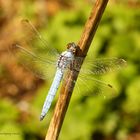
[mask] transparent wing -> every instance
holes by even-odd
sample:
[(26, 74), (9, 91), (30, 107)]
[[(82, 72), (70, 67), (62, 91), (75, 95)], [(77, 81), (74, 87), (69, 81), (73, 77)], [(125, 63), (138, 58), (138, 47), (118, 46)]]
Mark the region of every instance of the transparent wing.
[(55, 48), (48, 47), (46, 42), (41, 36), (34, 26), (27, 20), (22, 20), (20, 26), (21, 24), (21, 29), (17, 31), (16, 36), (16, 38), (14, 44), (10, 46), (10, 51), (17, 59), (19, 63), (24, 65), (27, 68), (33, 72), (34, 74), (43, 79), (45, 79), (53, 76), (56, 66), (56, 62), (59, 55), (59, 54)]
[(81, 71), (80, 68), (79, 63), (81, 63), (83, 60), (83, 58), (77, 57), (74, 63), (74, 70), (79, 71), (80, 70), (80, 71), (78, 78), (77, 83), (76, 81), (76, 86), (79, 92), (85, 95), (86, 96), (90, 96), (97, 95), (99, 94), (104, 96), (102, 97), (111, 97), (115, 96), (117, 92), (114, 87), (110, 84), (102, 81), (102, 80), (98, 79), (101, 77), (97, 77), (97, 75), (104, 74), (112, 71), (117, 70), (126, 65), (126, 61), (122, 59), (114, 58), (98, 59), (92, 60), (88, 60), (84, 61), (83, 66), (82, 64)]
[(50, 78), (54, 75), (56, 68), (56, 62), (50, 61), (51, 60), (46, 60), (39, 56), (38, 56), (32, 52), (31, 52), (24, 47), (21, 46), (17, 44), (13, 44), (11, 48), (10, 49), (12, 53), (16, 59), (17, 61), (18, 59), (19, 64), (23, 64), (22, 65), (29, 70), (38, 77), (42, 79), (46, 79)]
[[(31, 46), (34, 51), (35, 52), (39, 53), (40, 51), (41, 55), (46, 54), (48, 57), (48, 55), (51, 56), (51, 55), (58, 56), (59, 54), (59, 52), (54, 47), (50, 47), (50, 45), (48, 45), (48, 41), (47, 43), (46, 39), (43, 38), (35, 27), (29, 20), (25, 19), (23, 21), (22, 19), (20, 23), (21, 27), (21, 34), (22, 36), (21, 40), (25, 42), (27, 42), (25, 43)], [(42, 52), (45, 50), (46, 50), (46, 52)]]
[(98, 75), (105, 74), (109, 72), (112, 72), (118, 70), (123, 67), (126, 66), (126, 61), (124, 59), (116, 58), (106, 58), (100, 59), (88, 60), (88, 59), (84, 61), (83, 65), (82, 66), (81, 71), (80, 69), (81, 68), (77, 65), (82, 61), (83, 58), (79, 57), (77, 57), (75, 62), (76, 64), (74, 65), (74, 69), (76, 69), (78, 71), (80, 70), (80, 72), (82, 72), (82, 74), (94, 75)]
[(84, 96), (95, 96), (100, 95), (105, 98), (110, 98), (115, 97), (115, 96), (117, 93), (116, 89), (110, 84), (103, 81), (92, 76), (86, 75), (86, 76), (80, 73), (76, 83), (76, 88), (80, 94), (81, 93)]

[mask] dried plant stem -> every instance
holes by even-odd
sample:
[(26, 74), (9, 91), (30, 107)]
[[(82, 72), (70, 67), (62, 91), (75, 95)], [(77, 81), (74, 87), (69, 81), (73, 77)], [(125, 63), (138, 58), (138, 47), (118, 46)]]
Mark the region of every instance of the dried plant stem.
[[(69, 72), (67, 75), (67, 81), (64, 81), (64, 82), (60, 91), (60, 93), (55, 109), (54, 114), (51, 121), (45, 140), (57, 140), (59, 135), (64, 118), (69, 104), (74, 87), (75, 84), (72, 81), (76, 80), (78, 76), (78, 73), (76, 76), (73, 72)], [(108, 2), (108, 0), (96, 0), (96, 2), (92, 9), (91, 13), (85, 25), (84, 30), (81, 37), (79, 43), (78, 41), (78, 46), (79, 46), (81, 51), (78, 52), (78, 55), (82, 56), (86, 56), (87, 53), (90, 45), (92, 41), (99, 23), (100, 21), (105, 8)]]

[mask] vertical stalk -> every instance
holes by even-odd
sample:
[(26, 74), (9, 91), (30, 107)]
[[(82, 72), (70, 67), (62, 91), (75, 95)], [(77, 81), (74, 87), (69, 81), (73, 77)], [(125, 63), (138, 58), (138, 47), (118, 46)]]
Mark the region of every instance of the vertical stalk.
[[(69, 104), (74, 87), (75, 84), (74, 84), (73, 80), (76, 80), (78, 76), (78, 73), (76, 76), (73, 72), (69, 72), (67, 75), (67, 81), (64, 81), (64, 82), (60, 91), (60, 93), (55, 109), (50, 125), (45, 140), (57, 140), (62, 126), (67, 109)], [(81, 56), (86, 56), (87, 53), (94, 36), (97, 28), (102, 16), (106, 6), (108, 2), (108, 0), (96, 0), (96, 2), (91, 11), (89, 18), (88, 18), (84, 28), (84, 30), (78, 43), (78, 47), (79, 46), (81, 51), (78, 52), (78, 55)], [(82, 63), (81, 64), (82, 66)]]

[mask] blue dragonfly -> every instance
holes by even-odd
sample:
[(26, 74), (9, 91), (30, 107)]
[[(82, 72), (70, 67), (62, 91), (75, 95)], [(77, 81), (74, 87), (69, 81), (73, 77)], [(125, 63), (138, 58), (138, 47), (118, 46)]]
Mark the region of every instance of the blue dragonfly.
[[(83, 61), (83, 57), (77, 57), (76, 54), (77, 48), (78, 46), (74, 43), (68, 43), (67, 46), (67, 50), (61, 53), (58, 52), (54, 47), (50, 47), (47, 42), (40, 34), (33, 24), (30, 21), (26, 20), (22, 20), (21, 23), (21, 30), (22, 34), (18, 34), (17, 42), (13, 44), (10, 48), (10, 50), (15, 57), (17, 57), (20, 62), (21, 63), (27, 68), (33, 72), (34, 74), (40, 78), (44, 79), (48, 79), (54, 77), (52, 84), (49, 90), (43, 106), (43, 108), (40, 116), (40, 120), (43, 120), (49, 109), (56, 94), (58, 88), (62, 80), (65, 80), (64, 75), (68, 70), (76, 72), (80, 72), (80, 73), (78, 78), (77, 88), (79, 92), (81, 87), (80, 84), (84, 87), (86, 95), (95, 95), (99, 93), (103, 93), (105, 96), (104, 92), (108, 91), (114, 93), (114, 89), (113, 86), (100, 80), (95, 78), (96, 75), (100, 75), (109, 72), (120, 69), (121, 67), (126, 65), (126, 61), (124, 59), (114, 58), (105, 58), (101, 59), (85, 60), (81, 68), (80, 68), (79, 64)], [(92, 86), (91, 86), (86, 83), (93, 83)]]

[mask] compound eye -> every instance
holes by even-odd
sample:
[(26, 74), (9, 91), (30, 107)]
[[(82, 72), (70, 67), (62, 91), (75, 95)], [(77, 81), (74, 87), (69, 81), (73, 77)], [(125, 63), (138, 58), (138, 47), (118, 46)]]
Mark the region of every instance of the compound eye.
[(67, 45), (67, 49), (69, 49), (72, 45), (73, 44), (69, 43)]

